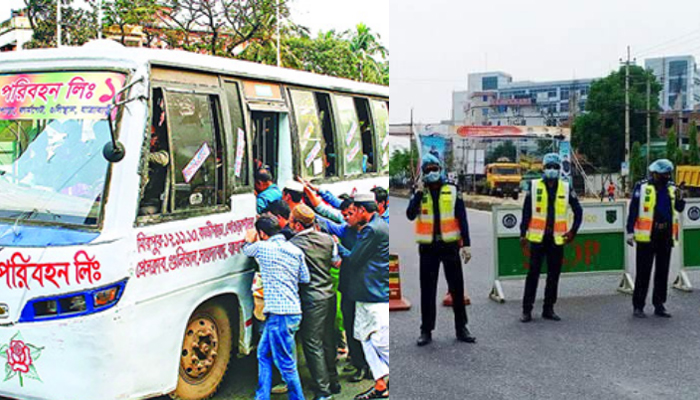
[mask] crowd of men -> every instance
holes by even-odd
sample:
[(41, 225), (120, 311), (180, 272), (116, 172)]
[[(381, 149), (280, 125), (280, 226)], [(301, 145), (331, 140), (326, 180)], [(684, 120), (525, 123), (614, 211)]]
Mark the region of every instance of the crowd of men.
[[(461, 299), (464, 292), (462, 262), (467, 263), (471, 258), (468, 222), (464, 202), (458, 189), (446, 181), (441, 161), (432, 154), (426, 154), (421, 161), (422, 179), (417, 183), (406, 212), (407, 218), (415, 221), (415, 232), (420, 254), (420, 276), (422, 321), (417, 346), (430, 345), (435, 327), (436, 293), (440, 264), (444, 266), (451, 298)], [(531, 322), (541, 268), (546, 260), (547, 275), (542, 312), (542, 319), (557, 321), (562, 320), (554, 310), (558, 295), (558, 286), (564, 254), (564, 246), (574, 240), (582, 223), (583, 210), (568, 180), (561, 177), (562, 160), (558, 154), (551, 153), (544, 156), (542, 177), (531, 181), (523, 206), (520, 228), (520, 238), (523, 254), (529, 254), (529, 267), (524, 287), (521, 320), (524, 324)], [(666, 308), (669, 267), (672, 248), (679, 240), (679, 215), (684, 209), (683, 193), (672, 181), (673, 164), (669, 160), (660, 159), (649, 165), (649, 178), (636, 184), (629, 207), (627, 226), (627, 244), (636, 247), (636, 272), (633, 299), (633, 317), (647, 318), (644, 310), (654, 262), (654, 286), (652, 301), (655, 317), (671, 318)], [(463, 302), (453, 301), (456, 337), (459, 341), (472, 343), (476, 341), (467, 327), (467, 315)], [(614, 186), (611, 181), (609, 191), (610, 202), (614, 200)]]
[[(274, 183), (270, 168), (263, 166), (254, 173), (258, 217), (253, 230), (247, 232), (243, 253), (256, 260), (260, 270), (252, 288), (256, 305), (255, 317), (260, 320), (262, 332), (258, 349), (259, 379), (256, 400), (269, 400), (271, 392), (288, 394), (289, 399), (304, 399), (296, 355), (297, 339), (301, 345), (309, 372), (315, 400), (331, 399), (342, 390), (338, 372), (338, 354), (347, 351), (352, 382), (359, 382), (365, 379), (374, 379), (374, 385), (356, 396), (355, 400), (389, 398), (389, 249), (388, 194), (386, 189), (377, 187), (370, 193), (336, 196), (302, 179), (287, 182), (282, 190)], [(273, 388), (274, 364), (283, 382)]]

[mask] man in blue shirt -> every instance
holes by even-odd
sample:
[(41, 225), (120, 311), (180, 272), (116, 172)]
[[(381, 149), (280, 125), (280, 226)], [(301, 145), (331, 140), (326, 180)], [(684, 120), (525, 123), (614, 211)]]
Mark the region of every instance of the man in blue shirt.
[(269, 400), (272, 384), (272, 362), (276, 365), (288, 387), (288, 399), (293, 400), (303, 400), (304, 396), (294, 355), (295, 342), (294, 335), (299, 329), (302, 313), (299, 291), (299, 283), (310, 283), (310, 276), (303, 252), (279, 234), (280, 228), (276, 219), (264, 216), (255, 221), (255, 229), (246, 233), (246, 243), (242, 250), (246, 256), (255, 258), (260, 268), (263, 284), (265, 306), (263, 311), (266, 316), (265, 327), (258, 346), (259, 382), (255, 400)]
[(257, 204), (257, 214), (262, 214), (267, 211), (271, 203), (282, 199), (282, 193), (276, 184), (273, 183), (273, 179), (269, 167), (263, 166), (255, 171), (254, 178), (254, 187), (257, 198), (256, 200)]
[(667, 296), (668, 278), (671, 252), (674, 242), (678, 240), (679, 226), (677, 213), (684, 211), (685, 202), (682, 198), (682, 192), (676, 188), (671, 179), (673, 165), (669, 160), (661, 159), (656, 161), (649, 166), (650, 180), (637, 183), (634, 189), (628, 215), (627, 228), (628, 238), (627, 243), (631, 246), (637, 245), (635, 286), (633, 296), (633, 316), (640, 318), (646, 318), (644, 310), (653, 263), (656, 259), (656, 264), (652, 302), (655, 308), (655, 315), (667, 318), (672, 316), (664, 309)]

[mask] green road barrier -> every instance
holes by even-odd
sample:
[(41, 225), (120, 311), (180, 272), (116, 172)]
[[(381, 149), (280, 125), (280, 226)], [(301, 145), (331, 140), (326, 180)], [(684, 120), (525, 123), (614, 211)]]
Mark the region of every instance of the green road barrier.
[(685, 209), (681, 217), (680, 247), (681, 267), (678, 275), (674, 282), (673, 287), (680, 290), (690, 292), (693, 288), (686, 272), (688, 270), (700, 270), (700, 199), (687, 199)]
[[(633, 282), (627, 270), (627, 255), (628, 247), (625, 242), (626, 202), (609, 202), (607, 203), (582, 203), (583, 211), (583, 219), (581, 227), (574, 241), (565, 247), (561, 276), (600, 274), (621, 274), (622, 278), (617, 290), (631, 295), (633, 288)], [(505, 302), (505, 296), (500, 281), (510, 279), (524, 279), (528, 273), (530, 260), (529, 247), (522, 249), (519, 240), (522, 207), (509, 205), (507, 206), (495, 206), (492, 212), (494, 261), (492, 289), (489, 298), (499, 302)], [(569, 225), (573, 224), (573, 213), (569, 214)], [(546, 261), (541, 271), (546, 274)]]

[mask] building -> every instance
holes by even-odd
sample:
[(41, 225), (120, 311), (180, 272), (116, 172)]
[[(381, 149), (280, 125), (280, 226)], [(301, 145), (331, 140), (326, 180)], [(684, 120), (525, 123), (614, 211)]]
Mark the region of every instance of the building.
[(466, 125), (551, 126), (568, 126), (573, 118), (584, 111), (587, 98), (593, 79), (586, 79), (542, 82), (514, 81), (510, 75), (503, 72), (488, 72), (468, 74), (468, 90), (453, 92), (453, 122)]
[(29, 20), (22, 11), (12, 11), (12, 15), (10, 19), (0, 23), (0, 52), (22, 50), (25, 43), (31, 41), (33, 34)]
[(645, 60), (645, 68), (652, 70), (658, 81), (662, 86), (662, 90), (660, 94), (659, 103), (661, 107), (664, 111), (677, 110), (687, 110), (700, 109), (700, 76), (697, 65), (693, 56), (687, 55), (685, 56), (679, 56), (652, 58)]
[(660, 129), (659, 136), (663, 138), (667, 138), (669, 130), (673, 128), (677, 138), (680, 131), (681, 142), (684, 144), (688, 144), (689, 134), (689, 129), (692, 124), (695, 125), (700, 137), (700, 109), (695, 110), (686, 110), (681, 112), (675, 111), (665, 112), (661, 113), (659, 123)]

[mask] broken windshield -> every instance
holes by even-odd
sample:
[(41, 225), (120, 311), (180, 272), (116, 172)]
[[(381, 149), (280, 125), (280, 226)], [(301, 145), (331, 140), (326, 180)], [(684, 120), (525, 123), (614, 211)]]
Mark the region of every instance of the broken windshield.
[(76, 119), (22, 120), (0, 121), (0, 219), (18, 223), (25, 221), (40, 221), (60, 224), (94, 226), (99, 222), (109, 162), (102, 156), (102, 147), (111, 139), (107, 120)]

